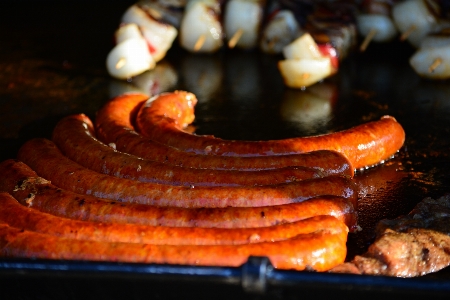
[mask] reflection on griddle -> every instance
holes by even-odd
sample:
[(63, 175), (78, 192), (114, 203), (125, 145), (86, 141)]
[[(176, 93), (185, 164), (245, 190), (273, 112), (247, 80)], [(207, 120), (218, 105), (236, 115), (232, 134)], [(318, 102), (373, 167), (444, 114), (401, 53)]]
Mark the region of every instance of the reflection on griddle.
[(221, 62), (216, 56), (205, 54), (194, 54), (190, 53), (183, 56), (179, 72), (184, 84), (184, 89), (195, 94), (200, 104), (202, 103), (208, 102), (220, 88), (223, 81), (223, 70)]
[(164, 61), (162, 61), (153, 69), (143, 73), (127, 81), (115, 80), (111, 80), (109, 87), (109, 96), (112, 98), (127, 93), (141, 93), (150, 96), (158, 94), (162, 92), (168, 91), (174, 87), (178, 81), (178, 74), (172, 65)]
[(305, 132), (312, 132), (323, 131), (333, 116), (333, 107), (337, 97), (337, 86), (332, 83), (320, 83), (306, 89), (305, 91), (293, 89), (286, 89), (283, 96), (283, 100), (280, 108), (280, 112), (284, 120), (291, 122), (300, 129)]

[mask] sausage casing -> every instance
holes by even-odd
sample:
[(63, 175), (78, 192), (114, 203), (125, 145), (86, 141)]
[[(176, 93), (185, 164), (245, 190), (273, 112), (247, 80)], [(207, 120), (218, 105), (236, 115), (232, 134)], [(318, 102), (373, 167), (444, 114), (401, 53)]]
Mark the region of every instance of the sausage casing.
[(317, 216), (294, 222), (265, 227), (253, 228), (220, 228), (149, 226), (133, 224), (99, 223), (69, 219), (41, 212), (35, 209), (22, 205), (8, 193), (0, 192), (0, 223), (5, 223), (13, 227), (19, 228), (30, 231), (79, 240), (89, 240), (96, 241), (175, 245), (232, 245), (261, 242), (285, 240), (301, 234), (305, 234), (328, 228), (342, 228), (342, 222), (331, 216)]
[(0, 163), (0, 190), (8, 192), (22, 204), (53, 215), (87, 221), (115, 223), (130, 223), (155, 226), (190, 227), (243, 228), (272, 226), (277, 224), (293, 222), (319, 215), (328, 215), (333, 216), (342, 221), (352, 230), (356, 229), (357, 218), (355, 210), (351, 202), (347, 198), (332, 196), (324, 196), (311, 199), (302, 202), (276, 206), (256, 207), (195, 208), (160, 207), (138, 204), (121, 203), (116, 201), (111, 201), (87, 195), (81, 195), (56, 187), (48, 181), (40, 177), (24, 163), (16, 160), (7, 160)]
[(267, 256), (275, 268), (302, 270), (307, 268), (319, 271), (325, 271), (343, 262), (346, 255), (346, 249), (347, 231), (336, 228), (321, 230), (313, 233), (299, 235), (293, 238), (276, 242), (267, 242), (237, 245), (161, 245), (99, 242), (95, 241), (82, 241), (59, 237), (19, 229), (0, 223), (0, 255), (6, 257), (19, 257), (43, 259), (53, 259), (130, 262), (193, 265), (222, 266), (240, 266), (251, 256)]
[(234, 170), (216, 170), (180, 167), (161, 163), (120, 152), (98, 141), (92, 134), (94, 130), (91, 120), (83, 114), (79, 114), (66, 117), (59, 121), (53, 131), (52, 139), (64, 155), (87, 168), (103, 174), (145, 182), (184, 186), (234, 186), (257, 185), (268, 185), (298, 181), (306, 179), (319, 178), (325, 176), (320, 170), (304, 167), (289, 167), (278, 169), (245, 172)]
[(292, 166), (302, 166), (317, 169), (327, 175), (340, 175), (353, 177), (353, 169), (348, 159), (336, 151), (322, 150), (298, 154), (278, 156), (266, 156), (246, 157), (202, 155), (181, 151), (173, 147), (161, 144), (139, 134), (134, 130), (133, 123), (142, 104), (149, 97), (142, 94), (131, 93), (115, 97), (105, 104), (97, 113), (95, 123), (97, 138), (107, 144), (114, 144), (117, 150), (144, 158), (178, 166), (223, 170), (239, 170), (250, 171), (280, 168)]
[(339, 176), (332, 176), (295, 182), (266, 186), (199, 187), (195, 186), (190, 187), (176, 186), (140, 182), (97, 173), (81, 166), (64, 156), (52, 142), (48, 140), (38, 138), (27, 141), (19, 150), (17, 157), (33, 169), (40, 176), (53, 182), (57, 186), (81, 194), (88, 194), (103, 198), (125, 202), (147, 204), (161, 206), (198, 207), (222, 207), (233, 206), (237, 207), (277, 205), (303, 201), (317, 196), (328, 195), (341, 196), (350, 199), (355, 207), (357, 203), (357, 195), (355, 183), (350, 179)]
[(172, 93), (164, 93), (154, 97), (143, 104), (136, 117), (136, 125), (139, 132), (156, 141), (186, 151), (205, 155), (238, 156), (280, 155), (309, 152), (319, 150), (331, 150), (340, 152), (348, 158), (353, 168), (358, 169), (374, 165), (390, 158), (402, 147), (405, 139), (405, 133), (401, 125), (392, 116), (384, 116), (380, 120), (366, 123), (343, 131), (323, 135), (307, 137), (299, 137), (280, 140), (256, 141), (244, 141), (224, 140), (211, 136), (200, 136), (191, 134), (182, 130), (194, 120), (194, 107), (197, 102), (196, 96), (191, 93), (182, 91), (177, 91)]

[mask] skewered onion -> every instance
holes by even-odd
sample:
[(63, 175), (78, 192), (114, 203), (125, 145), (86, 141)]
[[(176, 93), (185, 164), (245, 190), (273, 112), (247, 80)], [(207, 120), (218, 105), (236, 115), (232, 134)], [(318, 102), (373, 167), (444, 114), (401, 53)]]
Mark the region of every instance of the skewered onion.
[(435, 79), (446, 79), (450, 78), (450, 45), (444, 45), (444, 46), (429, 48), (422, 48), (417, 51), (410, 59), (410, 63), (414, 70), (421, 76), (426, 78)]
[(300, 31), (299, 26), (292, 12), (288, 10), (280, 10), (269, 22), (263, 30), (262, 35), (260, 42), (260, 48), (263, 52), (273, 54), (277, 54), (282, 52), (283, 48), (293, 41), (299, 34)]
[(138, 6), (137, 5), (133, 5), (126, 11), (122, 17), (122, 22), (126, 24), (130, 23), (134, 23), (138, 25), (143, 35), (149, 46), (150, 51), (153, 57), (156, 62), (160, 61), (165, 55), (172, 45), (178, 33), (177, 29), (171, 25), (160, 21), (154, 18)]
[(224, 27), (226, 36), (229, 42), (229, 47), (232, 48), (235, 46), (239, 48), (249, 49), (254, 48), (257, 44), (261, 22), (263, 17), (264, 7), (264, 1), (260, 0), (229, 0), (225, 8), (224, 17)]
[(145, 39), (141, 38), (130, 38), (116, 45), (107, 56), (106, 64), (109, 74), (114, 77), (120, 79), (126, 79), (135, 76), (155, 67), (155, 61), (149, 51)]
[(294, 41), (283, 48), (283, 53), (286, 59), (303, 59), (301, 58), (310, 59), (316, 59), (323, 58), (323, 55), (321, 53), (317, 44), (314, 40), (309, 33), (305, 33)]
[(428, 5), (424, 2), (427, 0), (407, 0), (407, 1), (399, 3), (393, 6), (392, 13), (394, 21), (397, 27), (402, 34), (402, 36), (408, 40), (414, 47), (419, 47), (423, 38), (430, 33), (436, 30), (438, 25), (437, 20), (431, 6), (432, 2), (427, 1)]
[(306, 33), (295, 40), (284, 48), (283, 51), (286, 59), (279, 62), (278, 66), (285, 83), (289, 87), (303, 89), (322, 80), (327, 77), (333, 74), (337, 71), (333, 63), (333, 58), (322, 54), (319, 47), (310, 35)]
[(386, 42), (392, 40), (396, 36), (398, 32), (396, 28), (394, 23), (390, 17), (386, 15), (376, 14), (362, 14), (357, 17), (358, 31), (360, 35), (365, 37), (369, 35), (372, 30), (375, 30), (375, 34), (372, 36), (371, 40), (377, 42)]
[(291, 59), (279, 61), (278, 66), (282, 76), (285, 83), (288, 87), (297, 88), (303, 89), (311, 85), (320, 81), (334, 73), (334, 69), (329, 58), (322, 58), (318, 59)]
[(218, 50), (223, 44), (223, 30), (219, 18), (221, 10), (219, 2), (215, 0), (190, 0), (186, 6), (185, 13), (181, 22), (180, 33), (180, 43), (182, 47), (191, 52), (213, 52)]

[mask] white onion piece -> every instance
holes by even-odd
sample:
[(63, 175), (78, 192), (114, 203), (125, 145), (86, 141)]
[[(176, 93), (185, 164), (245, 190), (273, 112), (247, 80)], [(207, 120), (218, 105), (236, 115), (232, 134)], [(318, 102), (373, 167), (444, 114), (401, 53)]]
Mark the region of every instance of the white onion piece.
[(429, 9), (423, 0), (406, 0), (408, 1), (400, 2), (393, 6), (392, 13), (394, 21), (397, 27), (402, 34), (407, 34), (407, 39), (414, 47), (419, 47), (423, 38), (431, 32), (435, 31), (437, 27), (437, 21), (433, 13)]
[(198, 52), (209, 53), (217, 51), (223, 44), (223, 34), (222, 26), (219, 20), (220, 10), (219, 6), (213, 1), (190, 0), (186, 8), (185, 13), (181, 22), (180, 33), (180, 45), (185, 49), (192, 52)]
[(286, 59), (318, 59), (324, 57), (320, 51), (317, 44), (309, 33), (306, 33), (301, 36), (283, 48), (283, 54)]
[(146, 41), (141, 38), (131, 38), (133, 39), (128, 39), (117, 45), (111, 50), (107, 57), (106, 62), (107, 70), (111, 76), (120, 79), (126, 79), (135, 76), (155, 67), (155, 61), (149, 51)]
[(288, 10), (280, 10), (273, 18), (265, 27), (262, 32), (262, 36), (259, 45), (261, 50), (265, 53), (274, 54), (278, 54), (282, 52), (283, 48), (294, 40), (300, 33), (300, 28), (298, 23), (295, 18), (293, 13)]
[(294, 59), (282, 60), (278, 62), (278, 67), (280, 71), (284, 81), (285, 85), (292, 88), (298, 88), (303, 89), (318, 82), (335, 73), (334, 69), (329, 58), (321, 58), (319, 59)]
[(393, 21), (390, 17), (386, 15), (376, 14), (360, 14), (357, 18), (357, 25), (359, 34), (364, 37), (368, 36), (371, 31), (375, 29), (375, 34), (373, 35), (371, 40), (375, 42), (386, 42), (392, 40), (398, 33), (397, 29)]
[(116, 30), (115, 35), (115, 40), (116, 44), (118, 44), (128, 39), (137, 38), (143, 38), (143, 36), (139, 28), (136, 24), (132, 23), (128, 24), (125, 24), (121, 26)]
[(445, 46), (419, 49), (410, 59), (410, 63), (416, 73), (423, 77), (433, 79), (446, 79), (450, 78), (450, 45)]
[(142, 34), (149, 45), (150, 51), (155, 61), (161, 60), (166, 54), (166, 53), (171, 47), (178, 33), (177, 29), (173, 26), (169, 24), (161, 22), (153, 18), (142, 9), (136, 5), (129, 7), (122, 17), (122, 23), (134, 23), (138, 25), (141, 30)]
[(259, 33), (259, 31), (263, 16), (263, 2), (260, 0), (229, 0), (226, 5), (224, 15), (224, 27), (227, 40), (231, 43), (230, 47), (235, 47), (247, 49), (254, 48), (257, 44)]

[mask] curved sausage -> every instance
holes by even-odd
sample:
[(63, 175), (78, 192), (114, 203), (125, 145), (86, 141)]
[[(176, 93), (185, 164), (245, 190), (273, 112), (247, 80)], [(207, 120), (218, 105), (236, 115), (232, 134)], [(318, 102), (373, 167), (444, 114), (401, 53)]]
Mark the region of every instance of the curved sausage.
[(99, 261), (128, 262), (216, 266), (239, 266), (246, 262), (249, 256), (267, 256), (275, 268), (302, 270), (309, 268), (318, 271), (326, 271), (345, 261), (346, 247), (347, 232), (338, 228), (326, 229), (307, 234), (299, 235), (291, 239), (275, 242), (267, 242), (237, 245), (161, 245), (99, 242), (93, 241), (83, 241), (64, 238), (18, 229), (4, 224), (0, 224), (0, 256), (6, 257), (44, 259), (82, 260)]
[(239, 156), (280, 155), (308, 152), (318, 150), (333, 150), (344, 154), (349, 160), (354, 169), (358, 169), (374, 165), (390, 158), (402, 147), (405, 139), (405, 133), (401, 125), (392, 116), (384, 116), (380, 120), (367, 123), (336, 133), (307, 137), (302, 137), (279, 140), (257, 141), (244, 141), (224, 140), (211, 136), (200, 136), (188, 133), (182, 130), (194, 120), (194, 107), (197, 102), (196, 96), (191, 93), (182, 91), (177, 91), (172, 93), (164, 93), (147, 100), (142, 106), (137, 114), (136, 123), (137, 128), (140, 133), (158, 142), (189, 152), (206, 155)]
[(198, 187), (194, 186), (190, 187), (174, 186), (151, 183), (145, 183), (97, 173), (81, 166), (62, 155), (53, 142), (45, 139), (33, 139), (26, 142), (19, 150), (17, 158), (27, 164), (41, 176), (51, 181), (59, 187), (81, 194), (90, 194), (98, 197), (125, 202), (138, 203), (160, 206), (199, 207), (219, 207), (236, 206), (234, 207), (276, 205), (303, 201), (310, 198), (323, 195), (334, 195), (349, 198), (356, 207), (357, 195), (354, 182), (349, 179), (338, 176), (332, 176), (289, 183), (268, 186)]
[(162, 184), (185, 186), (234, 186), (257, 185), (270, 185), (323, 177), (322, 172), (311, 168), (301, 167), (288, 167), (280, 169), (247, 172), (230, 170), (212, 170), (180, 167), (156, 162), (120, 152), (98, 141), (92, 134), (94, 128), (89, 118), (83, 114), (66, 116), (58, 122), (53, 131), (52, 139), (64, 155), (83, 166), (96, 172), (118, 177), (147, 182)]
[(130, 224), (98, 223), (68, 219), (41, 212), (35, 209), (23, 206), (9, 194), (2, 192), (0, 196), (0, 223), (5, 223), (10, 226), (30, 231), (79, 240), (87, 240), (109, 242), (118, 242), (175, 245), (232, 245), (272, 241), (278, 241), (288, 239), (300, 234), (305, 234), (328, 228), (342, 228), (342, 222), (331, 216), (317, 216), (295, 222), (257, 228), (236, 228), (232, 229), (216, 228), (149, 226)]
[(174, 148), (151, 140), (135, 132), (132, 124), (142, 103), (147, 100), (148, 96), (141, 94), (130, 93), (113, 98), (97, 112), (95, 123), (97, 138), (106, 144), (113, 144), (117, 150), (144, 158), (178, 166), (222, 170), (235, 170), (250, 171), (280, 168), (292, 166), (302, 166), (317, 169), (327, 175), (341, 175), (353, 177), (353, 169), (347, 158), (335, 151), (323, 150), (300, 154), (277, 156), (243, 157), (200, 155), (179, 150)]
[(48, 181), (40, 177), (24, 163), (17, 160), (7, 160), (0, 163), (0, 190), (8, 192), (23, 205), (58, 216), (87, 221), (115, 223), (130, 223), (155, 226), (190, 227), (243, 228), (248, 227), (264, 227), (284, 223), (293, 222), (319, 215), (329, 215), (335, 217), (346, 224), (352, 230), (356, 230), (356, 213), (354, 207), (349, 200), (342, 197), (330, 196), (324, 196), (311, 199), (302, 202), (276, 206), (260, 207), (252, 207), (200, 208), (192, 209), (172, 207), (158, 207), (147, 205), (123, 203), (108, 200), (86, 195), (81, 195), (56, 187)]

